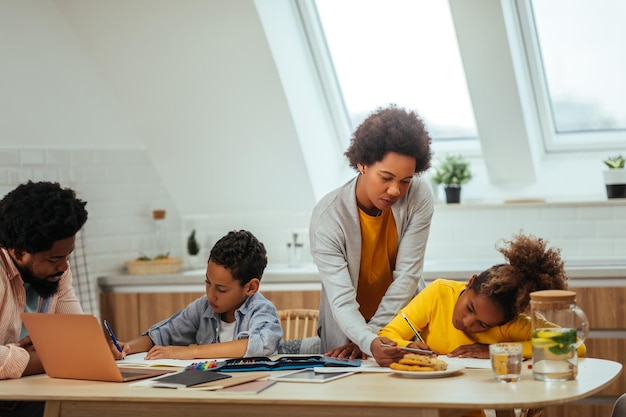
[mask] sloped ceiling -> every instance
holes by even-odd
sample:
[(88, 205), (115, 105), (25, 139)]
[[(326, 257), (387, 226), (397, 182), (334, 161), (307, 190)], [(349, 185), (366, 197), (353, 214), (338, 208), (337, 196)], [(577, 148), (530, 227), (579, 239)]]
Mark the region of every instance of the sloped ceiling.
[(314, 197), (294, 128), (272, 57), (252, 1), (172, 0), (109, 0), (105, 1), (55, 0), (57, 6), (68, 22), (135, 129), (182, 215), (237, 212), (310, 210), (314, 203)]

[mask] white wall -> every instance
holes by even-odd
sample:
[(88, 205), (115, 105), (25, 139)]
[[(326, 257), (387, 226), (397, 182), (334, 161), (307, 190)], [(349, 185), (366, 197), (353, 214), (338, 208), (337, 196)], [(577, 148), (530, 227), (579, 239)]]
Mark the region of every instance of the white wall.
[(601, 264), (610, 260), (618, 260), (626, 264), (626, 199), (617, 199), (613, 201), (576, 203), (466, 205), (437, 205), (433, 218), (426, 256), (427, 261), (443, 261), (451, 264), (458, 263), (469, 263), (483, 265), (481, 270), (496, 262), (501, 262), (505, 259), (495, 248), (499, 240), (508, 239), (521, 231), (544, 238), (549, 242), (549, 246), (561, 249), (563, 259), (592, 264), (596, 262)]
[(57, 4), (118, 101), (121, 111), (131, 119), (166, 187), (183, 216), (211, 212), (226, 213), (240, 210), (273, 211), (277, 209), (296, 210), (308, 208), (314, 201), (310, 183), (289, 111), (263, 30), (252, 1), (169, 0), (131, 1), (122, 0), (102, 1), (58, 0)]
[(25, 2), (0, 0), (0, 187), (1, 195), (27, 179), (59, 181), (80, 191), (87, 201), (90, 213), (86, 238), (95, 273), (122, 269), (123, 261), (150, 249), (151, 209), (166, 207), (175, 247), (172, 254), (182, 254), (184, 238), (193, 227), (206, 225), (209, 218), (235, 216), (233, 221), (209, 222), (214, 232), (198, 232), (206, 247), (229, 229), (249, 228), (284, 259), (291, 230), (308, 226), (308, 215), (301, 217), (315, 201), (290, 115), (255, 8), (250, 1), (225, 2), (205, 1), (114, 1), (100, 2), (36, 0)]
[(20, 2), (0, 0), (0, 147), (38, 148), (43, 146), (51, 148), (143, 148), (144, 144), (134, 131), (128, 114), (119, 108), (116, 98), (98, 73), (97, 69), (86, 55), (82, 45), (53, 2), (42, 0)]

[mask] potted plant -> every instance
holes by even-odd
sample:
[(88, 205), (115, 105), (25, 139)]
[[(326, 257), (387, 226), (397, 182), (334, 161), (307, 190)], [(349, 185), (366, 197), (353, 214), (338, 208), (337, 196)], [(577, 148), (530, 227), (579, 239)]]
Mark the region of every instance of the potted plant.
[(446, 203), (459, 203), (461, 190), (462, 185), (470, 181), (472, 177), (472, 173), (469, 168), (469, 162), (461, 155), (446, 155), (436, 168), (431, 178), (436, 184), (443, 184), (446, 195)]
[(196, 230), (194, 229), (190, 234), (187, 239), (186, 243), (189, 262), (191, 268), (201, 268), (204, 262), (199, 256), (200, 250), (200, 246), (196, 238)]
[(196, 239), (195, 234), (195, 229), (193, 229), (187, 240), (187, 248), (188, 254), (193, 256), (198, 254), (200, 250), (200, 247)]
[(608, 198), (626, 198), (626, 179), (625, 158), (621, 155), (610, 157), (602, 162), (609, 168), (603, 172), (607, 195)]

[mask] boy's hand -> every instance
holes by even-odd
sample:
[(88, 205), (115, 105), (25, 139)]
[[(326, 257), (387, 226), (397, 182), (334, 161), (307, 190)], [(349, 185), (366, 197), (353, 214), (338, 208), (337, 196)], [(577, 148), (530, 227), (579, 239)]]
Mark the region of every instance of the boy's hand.
[(147, 353), (145, 359), (149, 360), (160, 359), (194, 359), (188, 346), (166, 346), (154, 345)]
[(130, 353), (130, 347), (128, 343), (122, 342), (118, 342), (118, 343), (122, 349), (122, 352), (120, 352), (112, 341), (110, 341), (109, 344), (110, 349), (113, 355), (116, 360), (120, 360), (122, 359)]

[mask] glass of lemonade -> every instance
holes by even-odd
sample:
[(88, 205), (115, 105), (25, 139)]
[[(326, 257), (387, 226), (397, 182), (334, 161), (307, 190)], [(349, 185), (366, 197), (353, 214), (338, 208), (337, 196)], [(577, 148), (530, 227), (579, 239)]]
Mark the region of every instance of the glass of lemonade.
[(496, 380), (503, 383), (516, 382), (520, 380), (521, 376), (521, 370), (523, 358), (523, 346), (521, 343), (509, 342), (504, 342), (502, 343), (491, 344), (489, 347), (491, 364), (493, 373)]
[[(578, 358), (577, 349), (586, 340), (588, 333), (588, 321), (583, 311), (575, 305), (576, 292), (561, 290), (546, 290), (531, 293), (531, 302), (533, 373), (534, 379), (546, 381), (563, 381), (575, 379), (578, 372)], [(581, 331), (581, 337), (577, 336), (579, 327)]]

